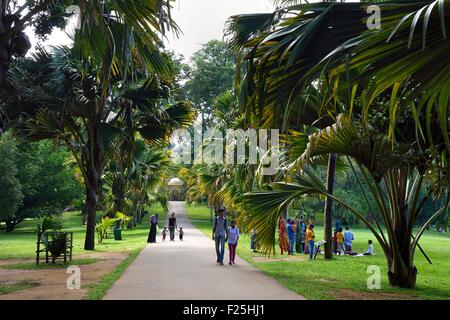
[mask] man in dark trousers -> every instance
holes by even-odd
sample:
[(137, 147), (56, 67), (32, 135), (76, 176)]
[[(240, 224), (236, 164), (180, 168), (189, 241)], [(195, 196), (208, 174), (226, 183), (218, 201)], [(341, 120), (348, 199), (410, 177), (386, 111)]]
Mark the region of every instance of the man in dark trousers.
[(175, 229), (177, 229), (175, 214), (176, 213), (172, 213), (170, 218), (169, 219), (169, 227), (170, 237), (170, 241), (174, 241), (175, 237)]
[(227, 222), (225, 215), (225, 209), (219, 209), (219, 214), (216, 218), (214, 222), (213, 233), (212, 238), (215, 242), (215, 246), (217, 257), (217, 263), (223, 266), (224, 253), (225, 247), (225, 243), (228, 237), (228, 233)]

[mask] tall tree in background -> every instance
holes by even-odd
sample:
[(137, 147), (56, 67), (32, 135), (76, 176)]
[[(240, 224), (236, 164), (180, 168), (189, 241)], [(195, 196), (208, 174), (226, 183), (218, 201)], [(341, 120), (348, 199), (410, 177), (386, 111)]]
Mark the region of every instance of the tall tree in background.
[(202, 46), (200, 50), (194, 53), (191, 59), (192, 65), (188, 78), (184, 86), (188, 99), (192, 101), (197, 109), (201, 112), (205, 128), (208, 124), (213, 111), (214, 100), (221, 94), (232, 89), (235, 72), (236, 57), (228, 47), (225, 42), (217, 40), (211, 40)]

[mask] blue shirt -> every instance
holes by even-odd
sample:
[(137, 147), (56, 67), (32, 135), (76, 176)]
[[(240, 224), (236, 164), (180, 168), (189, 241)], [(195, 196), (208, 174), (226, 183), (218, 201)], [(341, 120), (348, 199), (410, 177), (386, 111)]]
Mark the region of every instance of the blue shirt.
[(344, 244), (350, 246), (352, 245), (352, 240), (354, 240), (354, 238), (353, 233), (349, 230), (348, 230), (344, 232)]
[(287, 229), (288, 237), (291, 238), (295, 238), (295, 233), (293, 229), (292, 224), (287, 224)]

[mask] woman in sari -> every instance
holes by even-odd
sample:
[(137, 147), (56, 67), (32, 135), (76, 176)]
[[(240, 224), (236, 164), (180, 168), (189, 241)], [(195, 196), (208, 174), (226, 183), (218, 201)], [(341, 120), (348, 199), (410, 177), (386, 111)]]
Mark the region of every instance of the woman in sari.
[(285, 251), (289, 252), (289, 246), (287, 234), (286, 225), (284, 218), (281, 218), (279, 221), (279, 244), (282, 256), (284, 252)]
[(154, 215), (153, 214), (150, 218), (150, 224), (151, 224), (148, 238), (147, 242), (150, 243), (156, 243), (157, 222), (157, 217)]

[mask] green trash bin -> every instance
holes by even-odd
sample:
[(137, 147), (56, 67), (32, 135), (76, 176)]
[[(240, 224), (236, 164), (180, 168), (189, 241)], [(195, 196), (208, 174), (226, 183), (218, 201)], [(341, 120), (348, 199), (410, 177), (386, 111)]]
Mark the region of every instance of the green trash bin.
[(114, 240), (122, 240), (121, 234), (121, 230), (123, 229), (120, 228), (114, 228)]

